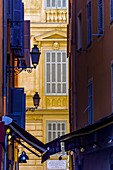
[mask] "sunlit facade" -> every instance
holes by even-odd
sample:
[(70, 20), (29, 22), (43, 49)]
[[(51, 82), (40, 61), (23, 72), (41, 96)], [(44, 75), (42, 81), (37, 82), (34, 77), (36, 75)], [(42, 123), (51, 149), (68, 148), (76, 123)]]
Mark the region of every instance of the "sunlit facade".
[[(32, 48), (34, 44), (37, 44), (40, 50), (41, 54), (40, 60), (38, 65), (36, 69), (32, 70), (30, 74), (24, 71), (19, 75), (18, 83), (18, 87), (24, 87), (26, 95), (26, 106), (29, 111), (26, 112), (26, 130), (30, 132), (33, 135), (44, 143), (46, 143), (56, 138), (69, 132), (68, 104), (68, 69), (67, 46), (67, 17), (68, 13), (67, 9), (67, 0), (52, 1), (40, 0), (34, 0), (30, 1), (24, 0), (24, 5), (25, 19), (30, 21), (30, 47)], [(42, 164), (41, 159), (37, 157), (28, 151), (26, 149), (29, 159), (26, 164), (20, 164), (20, 170), (26, 169), (43, 170), (48, 168), (48, 161)], [(32, 98), (36, 90), (39, 94), (41, 99), (39, 106), (37, 110), (30, 111), (30, 107), (34, 107)], [(62, 152), (56, 155), (51, 156), (50, 160), (58, 160), (63, 153), (63, 158), (66, 162), (66, 166), (69, 167), (68, 156), (64, 152), (64, 146), (62, 143)], [(20, 153), (23, 149), (21, 146), (19, 149)]]

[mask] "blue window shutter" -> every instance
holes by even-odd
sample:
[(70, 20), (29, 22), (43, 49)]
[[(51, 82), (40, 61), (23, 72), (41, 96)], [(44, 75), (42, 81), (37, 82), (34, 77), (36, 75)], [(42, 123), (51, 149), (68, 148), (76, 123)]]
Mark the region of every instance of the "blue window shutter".
[(21, 48), (20, 47), (21, 56), (19, 57), (24, 57), (24, 3), (21, 3), (21, 13), (20, 26), (20, 46)]
[(13, 0), (8, 0), (8, 18), (11, 22), (13, 18)]
[(30, 22), (31, 21), (28, 20), (24, 21), (24, 56), (26, 63), (27, 66), (30, 66)]
[(91, 44), (91, 34), (92, 36), (91, 27), (91, 3), (90, 1), (87, 5), (87, 12), (88, 26), (88, 45)]
[(13, 0), (13, 17), (11, 23), (12, 21), (11, 34), (11, 47), (14, 48), (20, 48), (20, 41), (21, 33), (20, 28), (21, 14), (21, 2), (22, 4), (21, 0)]
[(112, 23), (113, 21), (113, 0), (111, 0), (110, 7), (110, 11), (111, 9), (110, 14), (111, 12), (110, 19)]
[(13, 24), (14, 25), (11, 29), (11, 39), (10, 44), (11, 42), (11, 48), (21, 49), (19, 48), (21, 48), (20, 45), (20, 28), (17, 24), (17, 26)]
[(98, 0), (98, 33), (101, 33), (99, 34), (103, 33), (103, 0)]
[(16, 123), (23, 128), (25, 128), (25, 120), (26, 104), (26, 97), (24, 93), (24, 88), (11, 88), (10, 91), (10, 114), (9, 116), (13, 118), (15, 122)]
[(92, 124), (93, 118), (93, 90), (92, 81), (90, 81), (88, 85), (88, 120), (89, 124)]
[(14, 49), (14, 55), (17, 59), (17, 57), (21, 58), (19, 57), (24, 57), (24, 5), (21, 0), (13, 0), (13, 17), (12, 24), (13, 22), (11, 29), (11, 48)]
[(21, 7), (22, 1), (20, 0), (13, 0), (13, 21), (21, 21)]

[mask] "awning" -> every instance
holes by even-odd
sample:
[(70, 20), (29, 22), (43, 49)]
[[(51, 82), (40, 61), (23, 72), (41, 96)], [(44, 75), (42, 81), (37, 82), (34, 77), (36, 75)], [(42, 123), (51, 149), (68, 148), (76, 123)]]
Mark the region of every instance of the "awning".
[(35, 149), (41, 153), (47, 152), (47, 148), (46, 145), (32, 135), (22, 128), (15, 123), (14, 123), (12, 119), (6, 116), (3, 116), (2, 121), (4, 121), (6, 126), (10, 127), (11, 130), (14, 131), (14, 132), (16, 136), (24, 141)]
[(113, 129), (113, 114), (108, 115), (110, 116), (105, 117), (102, 119), (93, 124), (89, 125), (85, 127), (72, 132), (62, 136), (60, 136), (60, 142), (64, 142), (65, 144), (65, 149), (66, 151), (76, 148), (78, 148), (83, 145), (89, 145), (89, 141), (91, 145), (95, 140), (95, 135), (98, 141), (102, 140), (100, 139), (107, 140), (108, 140), (109, 137), (112, 138), (113, 134), (112, 135), (113, 130), (110, 129)]
[(31, 146), (41, 153), (48, 151), (47, 150), (46, 146), (40, 141), (29, 133), (16, 124), (17, 123), (11, 122), (13, 123), (9, 124), (9, 126), (19, 138), (20, 138)]
[(99, 130), (104, 128), (112, 124), (113, 124), (113, 114), (110, 115), (100, 120), (93, 124), (89, 125), (85, 127), (72, 132), (67, 134), (60, 137), (61, 138), (60, 141), (62, 141), (62, 142), (72, 138), (74, 137), (78, 137), (88, 135)]

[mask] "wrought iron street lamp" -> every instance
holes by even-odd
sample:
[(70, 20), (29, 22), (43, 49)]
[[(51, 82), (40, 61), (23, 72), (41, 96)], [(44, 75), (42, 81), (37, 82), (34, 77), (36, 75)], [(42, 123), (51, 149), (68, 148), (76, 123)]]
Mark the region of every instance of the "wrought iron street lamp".
[(40, 100), (40, 96), (39, 96), (38, 92), (35, 92), (34, 97), (33, 95), (33, 100), (35, 108), (37, 109), (39, 105)]
[(25, 59), (21, 58), (17, 60), (17, 66), (9, 66), (8, 64), (7, 68), (7, 72), (10, 73), (12, 70), (12, 74), (13, 73), (16, 75), (23, 71), (23, 70), (28, 72), (29, 73), (33, 72), (32, 71), (32, 69), (36, 69), (37, 66), (39, 62), (41, 51), (40, 53), (39, 49), (35, 43), (34, 48), (33, 46), (31, 53), (30, 51), (31, 56), (32, 66), (26, 66)]
[(32, 62), (33, 67), (36, 68), (37, 64), (38, 65), (41, 52), (40, 52), (38, 47), (36, 46), (38, 45), (34, 45), (34, 48), (33, 46), (31, 53), (30, 51)]
[(38, 108), (40, 101), (41, 98), (40, 97), (38, 93), (39, 92), (35, 92), (35, 93), (33, 97), (33, 102), (35, 107), (28, 107), (27, 106), (26, 111), (33, 111)]

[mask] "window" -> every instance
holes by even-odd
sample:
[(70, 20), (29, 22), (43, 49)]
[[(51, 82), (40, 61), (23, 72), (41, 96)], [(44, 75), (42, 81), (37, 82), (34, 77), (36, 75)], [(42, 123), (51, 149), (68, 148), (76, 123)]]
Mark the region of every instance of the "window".
[(45, 0), (46, 8), (66, 8), (67, 4), (66, 5), (67, 0)]
[(91, 25), (91, 3), (90, 1), (87, 5), (87, 15), (88, 29), (88, 47), (91, 43), (92, 34)]
[(45, 54), (45, 94), (48, 95), (66, 95), (67, 93), (67, 59), (66, 55), (67, 57), (66, 51), (46, 51)]
[(93, 90), (92, 81), (89, 81), (88, 86), (88, 123), (91, 124), (92, 124), (93, 118)]
[(110, 22), (113, 22), (113, 0), (110, 0)]
[(82, 23), (81, 12), (78, 17), (78, 50), (82, 48)]
[(98, 0), (98, 33), (101, 34), (103, 33), (103, 0)]
[[(49, 142), (53, 140), (59, 136), (65, 135), (66, 133), (66, 122), (58, 121), (51, 121), (47, 122), (47, 142)], [(64, 144), (62, 141), (61, 146), (62, 150), (61, 148), (63, 154), (64, 151), (65, 153), (64, 148)]]

